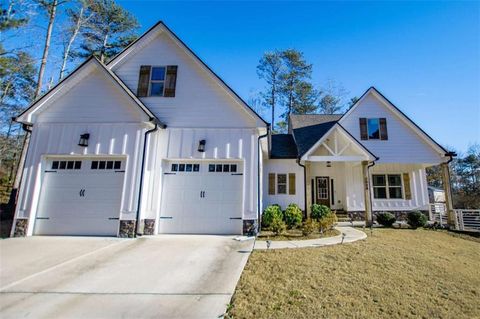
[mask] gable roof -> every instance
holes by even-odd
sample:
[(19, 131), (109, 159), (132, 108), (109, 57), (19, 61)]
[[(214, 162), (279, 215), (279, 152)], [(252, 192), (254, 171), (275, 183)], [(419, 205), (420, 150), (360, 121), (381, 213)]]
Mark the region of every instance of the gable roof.
[(309, 126), (300, 127), (292, 130), (297, 147), (298, 151), (298, 156), (301, 157), (313, 147), (337, 122), (335, 121), (329, 121), (331, 122), (326, 122)]
[(124, 58), (134, 51), (136, 46), (145, 41), (148, 36), (156, 32), (163, 31), (169, 36), (185, 51), (192, 57), (194, 61), (198, 63), (217, 83), (221, 87), (239, 104), (245, 108), (248, 113), (262, 122), (267, 126), (270, 125), (257, 113), (217, 74), (176, 35), (163, 21), (159, 21), (133, 42), (107, 63), (107, 68), (112, 68)]
[(370, 93), (378, 99), (378, 100), (398, 117), (420, 137), (428, 144), (434, 148), (438, 152), (444, 155), (449, 156), (450, 152), (443, 147), (424, 131), (411, 119), (397, 107), (381, 93), (373, 86), (366, 90), (358, 100), (338, 121), (341, 124), (345, 118), (349, 116), (361, 103)]
[(297, 146), (293, 137), (291, 134), (275, 134), (271, 136), (271, 144), (272, 142), (270, 157), (273, 159), (297, 159)]
[(33, 124), (28, 120), (28, 116), (33, 113), (44, 107), (50, 99), (58, 93), (63, 94), (66, 92), (60, 92), (63, 85), (70, 81), (83, 70), (93, 63), (112, 80), (112, 82), (124, 92), (134, 103), (137, 106), (148, 116), (149, 120), (159, 124), (160, 127), (165, 128), (166, 126), (152, 113), (120, 79), (99, 60), (95, 56), (91, 56), (81, 64), (66, 77), (59, 82), (51, 89), (37, 99), (14, 119), (17, 122), (27, 124)]

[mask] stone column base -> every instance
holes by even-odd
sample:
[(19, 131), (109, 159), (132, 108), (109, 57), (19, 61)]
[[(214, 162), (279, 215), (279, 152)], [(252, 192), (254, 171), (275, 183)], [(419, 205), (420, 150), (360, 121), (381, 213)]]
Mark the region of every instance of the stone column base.
[(143, 227), (143, 235), (154, 235), (155, 229), (155, 219), (144, 219), (143, 222), (144, 226)]
[(123, 238), (133, 238), (135, 237), (136, 227), (136, 221), (134, 220), (120, 220), (119, 231), (118, 237)]
[(17, 219), (14, 226), (15, 227), (14, 230), (13, 237), (24, 237), (27, 235), (28, 223), (28, 219), (23, 218), (21, 219)]
[(258, 228), (257, 220), (243, 220), (243, 235), (250, 236), (254, 236), (257, 234)]

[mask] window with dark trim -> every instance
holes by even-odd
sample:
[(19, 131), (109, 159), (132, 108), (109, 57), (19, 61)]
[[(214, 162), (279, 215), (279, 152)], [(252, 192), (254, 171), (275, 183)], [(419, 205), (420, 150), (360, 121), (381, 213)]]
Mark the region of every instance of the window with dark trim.
[(173, 172), (199, 172), (200, 168), (200, 164), (196, 164), (190, 163), (187, 164), (183, 163), (172, 163), (170, 167), (170, 171)]
[(277, 174), (277, 193), (280, 194), (287, 194), (287, 174)]
[(52, 161), (51, 168), (52, 169), (57, 170), (55, 169), (66, 170), (77, 170), (81, 169), (81, 166), (82, 162), (77, 160), (77, 161), (71, 160), (73, 161)]
[(95, 170), (120, 170), (122, 166), (122, 161), (104, 160), (95, 160), (91, 162), (91, 166), (90, 169)]
[(402, 182), (402, 174), (373, 174), (372, 177), (374, 197), (376, 199), (403, 199)]

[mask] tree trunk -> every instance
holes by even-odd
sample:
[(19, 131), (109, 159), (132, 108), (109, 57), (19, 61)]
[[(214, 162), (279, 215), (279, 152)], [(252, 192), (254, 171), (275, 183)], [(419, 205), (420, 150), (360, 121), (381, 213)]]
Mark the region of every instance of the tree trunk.
[(275, 86), (273, 86), (272, 89), (272, 114), (271, 129), (273, 132), (275, 125), (274, 121), (275, 117), (275, 102), (276, 104), (275, 96), (276, 92), (275, 90)]
[(105, 60), (105, 52), (107, 47), (108, 35), (109, 34), (105, 34), (105, 35), (101, 51), (100, 60), (103, 64)]
[(70, 38), (66, 47), (63, 55), (63, 59), (59, 75), (59, 82), (63, 77), (64, 73), (71, 48), (79, 32), (82, 25), (84, 7), (82, 7), (79, 12), (77, 22), (76, 22), (74, 30)]
[[(50, 45), (53, 26), (56, 14), (56, 10), (58, 5), (58, 0), (53, 0), (49, 5), (48, 9), (49, 15), (49, 19), (46, 37), (45, 42), (44, 49), (38, 75), (37, 85), (34, 96), (34, 100), (37, 99), (41, 91), (43, 78), (46, 66)], [(19, 167), (22, 165), (20, 163)]]

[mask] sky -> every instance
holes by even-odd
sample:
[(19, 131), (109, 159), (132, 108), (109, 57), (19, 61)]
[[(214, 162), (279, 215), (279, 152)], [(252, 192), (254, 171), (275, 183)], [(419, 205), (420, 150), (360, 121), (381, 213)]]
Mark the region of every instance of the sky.
[[(437, 141), (443, 145), (461, 152), (465, 152), (469, 145), (480, 142), (480, 2), (430, 1), (400, 2), (388, 1), (380, 2), (340, 1), (290, 2), (233, 2), (229, 1), (202, 2), (124, 1), (116, 1), (137, 17), (141, 25), (141, 32), (145, 31), (159, 20), (163, 20), (183, 41), (244, 99), (248, 101), (265, 86), (257, 76), (256, 67), (263, 53), (277, 49), (295, 48), (303, 52), (307, 61), (313, 64), (312, 82), (320, 87), (331, 79), (342, 85), (349, 93), (348, 97), (361, 96), (370, 86), (374, 86)], [(268, 112), (264, 112), (265, 118), (270, 119)]]

